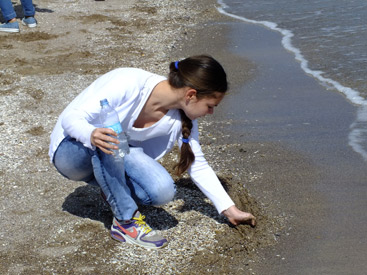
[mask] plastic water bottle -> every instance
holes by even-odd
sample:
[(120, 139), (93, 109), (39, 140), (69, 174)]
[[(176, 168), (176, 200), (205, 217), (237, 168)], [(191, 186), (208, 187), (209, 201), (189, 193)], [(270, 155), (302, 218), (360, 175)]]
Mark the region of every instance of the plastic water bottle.
[(118, 134), (117, 138), (120, 142), (117, 146), (119, 147), (118, 150), (112, 150), (114, 154), (114, 156), (116, 160), (121, 160), (127, 153), (128, 155), (130, 151), (129, 149), (128, 138), (126, 134), (123, 130), (120, 123), (119, 119), (118, 114), (109, 104), (107, 99), (104, 99), (100, 101), (101, 108), (100, 117), (101, 123), (105, 128), (109, 128), (113, 130)]

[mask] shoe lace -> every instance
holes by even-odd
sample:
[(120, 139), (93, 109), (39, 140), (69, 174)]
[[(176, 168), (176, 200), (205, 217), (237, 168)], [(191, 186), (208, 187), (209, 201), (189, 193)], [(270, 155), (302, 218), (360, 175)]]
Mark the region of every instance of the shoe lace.
[(143, 232), (146, 234), (147, 234), (152, 231), (152, 227), (151, 229), (150, 226), (144, 221), (145, 217), (143, 214), (142, 216), (139, 212), (139, 217), (133, 217), (133, 218), (136, 222), (134, 223), (141, 227)]

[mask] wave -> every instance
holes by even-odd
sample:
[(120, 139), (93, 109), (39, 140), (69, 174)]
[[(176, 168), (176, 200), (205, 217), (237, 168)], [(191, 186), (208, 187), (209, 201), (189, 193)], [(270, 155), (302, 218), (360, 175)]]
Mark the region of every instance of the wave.
[(329, 89), (334, 88), (345, 96), (347, 100), (354, 104), (358, 107), (356, 120), (350, 126), (351, 130), (348, 139), (348, 143), (353, 149), (353, 150), (361, 155), (366, 162), (367, 160), (367, 145), (367, 133), (367, 100), (362, 97), (359, 92), (349, 87), (345, 87), (338, 82), (332, 79), (324, 77), (322, 71), (311, 70), (308, 66), (308, 61), (305, 59), (300, 50), (292, 45), (291, 40), (294, 35), (290, 30), (279, 28), (276, 23), (268, 21), (261, 21), (253, 20), (227, 12), (225, 9), (229, 8), (222, 0), (218, 0), (219, 7), (216, 8), (220, 13), (244, 22), (263, 26), (274, 31), (279, 32), (282, 36), (281, 42), (284, 48), (294, 54), (295, 58), (300, 64), (300, 66), (304, 72), (315, 78), (324, 86)]

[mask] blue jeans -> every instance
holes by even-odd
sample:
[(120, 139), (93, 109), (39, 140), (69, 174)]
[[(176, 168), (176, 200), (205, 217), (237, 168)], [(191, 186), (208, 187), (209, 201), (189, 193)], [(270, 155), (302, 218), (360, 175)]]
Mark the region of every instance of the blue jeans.
[(79, 142), (68, 136), (60, 144), (54, 155), (53, 162), (58, 171), (65, 177), (71, 180), (78, 181), (84, 181), (93, 185), (99, 185), (106, 197), (116, 218), (123, 220), (131, 219), (133, 215), (138, 208), (137, 204), (150, 205), (162, 205), (172, 200), (175, 194), (176, 189), (173, 179), (164, 167), (156, 161), (144, 153), (142, 148), (136, 147), (130, 148), (130, 154), (125, 156), (123, 164), (114, 161), (113, 156), (104, 153), (98, 149), (94, 151), (85, 147)]
[[(14, 10), (11, 0), (0, 0), (0, 8), (4, 18), (5, 22), (7, 22), (17, 16)], [(32, 0), (21, 0), (21, 3), (23, 8), (24, 16), (34, 16), (35, 14), (35, 10)]]

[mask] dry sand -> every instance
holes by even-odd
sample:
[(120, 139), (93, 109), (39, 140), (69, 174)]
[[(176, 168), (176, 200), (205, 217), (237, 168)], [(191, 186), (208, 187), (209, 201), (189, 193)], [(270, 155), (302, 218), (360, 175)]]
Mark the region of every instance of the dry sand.
[[(112, 214), (99, 195), (98, 190), (83, 183), (69, 181), (59, 175), (49, 161), (47, 154), (50, 134), (59, 114), (74, 97), (100, 75), (118, 67), (138, 67), (160, 74), (166, 75), (169, 62), (191, 54), (210, 53), (224, 64), (234, 88), (239, 79), (250, 78), (256, 71), (256, 65), (227, 54), (224, 50), (223, 30), (221, 25), (211, 23), (225, 19), (215, 10), (216, 1), (170, 1), (108, 0), (103, 2), (88, 0), (38, 0), (36, 4), (38, 27), (32, 30), (22, 26), (20, 34), (0, 34), (0, 98), (2, 106), (0, 124), (0, 221), (0, 274), (95, 274), (135, 272), (139, 274), (194, 274), (198, 273), (231, 274), (252, 274), (252, 265), (259, 265), (264, 260), (258, 252), (274, 245), (290, 232), (292, 211), (281, 207), (280, 198), (292, 181), (305, 176), (300, 168), (296, 176), (290, 176), (289, 163), (296, 163), (312, 170), (312, 166), (298, 155), (273, 144), (259, 143), (239, 143), (224, 131), (232, 122), (220, 115), (200, 120), (203, 149), (209, 161), (239, 207), (254, 214), (259, 221), (255, 229), (245, 225), (231, 227), (224, 218), (219, 216), (213, 206), (192, 183), (187, 177), (177, 179), (178, 191), (174, 201), (160, 208), (142, 208), (149, 224), (171, 240), (168, 247), (158, 251), (151, 251), (113, 241), (109, 236)], [(172, 153), (163, 160), (163, 164), (170, 170), (176, 159)], [(205, 37), (218, 37), (215, 45), (207, 45)], [(247, 70), (237, 70), (238, 61), (247, 63)], [(15, 6), (20, 16), (20, 1)], [(244, 184), (254, 193), (249, 194)], [(277, 182), (286, 182), (280, 188)]]

